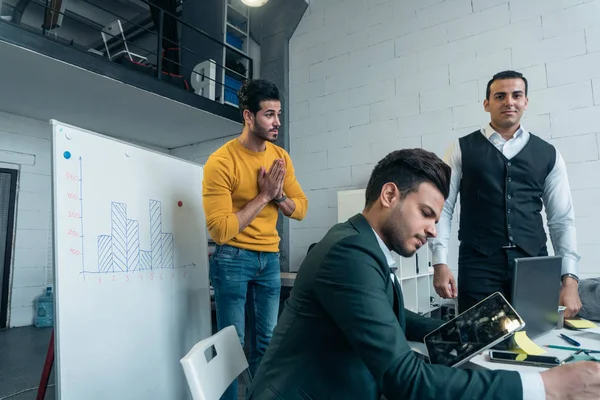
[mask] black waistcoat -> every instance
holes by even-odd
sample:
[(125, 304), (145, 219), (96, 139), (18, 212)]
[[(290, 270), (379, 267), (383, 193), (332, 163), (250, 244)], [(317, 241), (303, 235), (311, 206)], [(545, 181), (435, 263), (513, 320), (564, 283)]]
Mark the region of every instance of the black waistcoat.
[(509, 161), (479, 130), (459, 139), (462, 156), (462, 175), (460, 187), (460, 199), (461, 209), (459, 233), (459, 240), (487, 255), (491, 255), (503, 246), (512, 242), (532, 256), (536, 256), (546, 243), (546, 236), (541, 215), (543, 189), (546, 178), (555, 166), (556, 150), (551, 144), (532, 134), (524, 148)]

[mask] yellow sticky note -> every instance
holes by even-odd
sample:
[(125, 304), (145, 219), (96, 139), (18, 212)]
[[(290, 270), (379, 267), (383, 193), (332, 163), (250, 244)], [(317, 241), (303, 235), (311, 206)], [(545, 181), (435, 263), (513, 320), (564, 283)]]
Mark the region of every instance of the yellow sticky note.
[(582, 319), (568, 319), (564, 322), (573, 328), (577, 329), (596, 328), (597, 326), (596, 324), (588, 320)]
[(525, 331), (519, 331), (515, 333), (515, 342), (524, 353), (530, 355), (540, 355), (546, 353), (546, 351), (533, 342), (527, 335)]

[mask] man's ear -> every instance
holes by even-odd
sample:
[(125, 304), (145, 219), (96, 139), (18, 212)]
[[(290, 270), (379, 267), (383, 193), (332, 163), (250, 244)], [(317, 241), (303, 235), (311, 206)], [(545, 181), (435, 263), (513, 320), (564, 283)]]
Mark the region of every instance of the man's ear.
[(253, 122), (254, 116), (252, 112), (251, 112), (247, 109), (246, 108), (243, 112), (243, 118), (246, 124), (251, 125)]
[(399, 201), (400, 197), (400, 193), (397, 187), (394, 183), (389, 182), (384, 184), (381, 191), (380, 199), (383, 207), (388, 208), (393, 207)]
[(484, 107), (484, 110), (487, 112), (489, 112), (489, 103), (488, 99), (485, 99), (483, 103)]

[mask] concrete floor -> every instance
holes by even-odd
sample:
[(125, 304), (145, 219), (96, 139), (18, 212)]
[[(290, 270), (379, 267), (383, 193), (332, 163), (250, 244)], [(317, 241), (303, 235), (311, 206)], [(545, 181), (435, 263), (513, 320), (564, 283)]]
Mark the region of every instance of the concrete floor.
[[(14, 328), (0, 331), (0, 400), (31, 400), (36, 398), (38, 387), (46, 356), (52, 328), (37, 328), (31, 325), (30, 327)], [(52, 400), (56, 398), (54, 390), (54, 370), (51, 375), (48, 388), (45, 399)]]

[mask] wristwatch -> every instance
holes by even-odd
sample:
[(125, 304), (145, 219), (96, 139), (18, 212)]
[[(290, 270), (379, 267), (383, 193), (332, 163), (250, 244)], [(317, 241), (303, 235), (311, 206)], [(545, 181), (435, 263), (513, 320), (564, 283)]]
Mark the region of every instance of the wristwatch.
[(286, 200), (287, 198), (288, 197), (284, 194), (282, 197), (275, 199), (274, 198), (274, 202), (278, 204)]
[(563, 281), (565, 277), (569, 277), (573, 279), (577, 282), (579, 283), (579, 278), (575, 275), (571, 273), (566, 273), (561, 276), (561, 282)]

